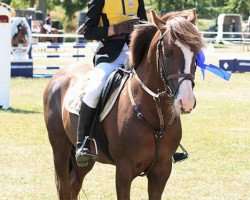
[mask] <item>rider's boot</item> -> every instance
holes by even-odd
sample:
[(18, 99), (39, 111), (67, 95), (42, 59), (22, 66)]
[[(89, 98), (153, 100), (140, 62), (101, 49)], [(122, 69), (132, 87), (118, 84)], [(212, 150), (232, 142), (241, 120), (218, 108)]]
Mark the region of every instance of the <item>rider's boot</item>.
[(174, 163), (178, 162), (183, 161), (188, 158), (189, 154), (188, 153), (182, 145), (180, 143), (179, 147), (181, 148), (182, 152), (175, 152), (173, 156), (172, 157), (173, 163)]
[(178, 152), (174, 153), (174, 154), (172, 158), (174, 163), (178, 162), (183, 161), (188, 158), (188, 155), (182, 152), (180, 153), (181, 152)]
[[(75, 154), (77, 165), (81, 167), (86, 166), (88, 165), (88, 161), (96, 158), (97, 156), (97, 151), (96, 147), (95, 140), (94, 138), (89, 136), (93, 121), (96, 109), (90, 107), (83, 102), (79, 113), (78, 126), (77, 136), (76, 151), (76, 156)], [(94, 142), (95, 146), (95, 152), (90, 151), (90, 141)]]

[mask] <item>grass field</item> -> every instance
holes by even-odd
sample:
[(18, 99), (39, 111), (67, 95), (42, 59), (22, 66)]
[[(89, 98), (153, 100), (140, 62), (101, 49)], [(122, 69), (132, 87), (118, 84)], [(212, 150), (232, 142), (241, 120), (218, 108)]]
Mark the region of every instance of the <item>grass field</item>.
[[(234, 74), (229, 82), (224, 81), (208, 73), (204, 82), (198, 70), (197, 74), (195, 92), (197, 100), (197, 106), (191, 115), (182, 116), (183, 132), (182, 144), (186, 147), (190, 155), (189, 160), (174, 165), (172, 173), (164, 192), (162, 200), (245, 200), (250, 199), (250, 163), (249, 159), (250, 145), (250, 73)], [(37, 79), (11, 78), (11, 109), (6, 111), (0, 109), (0, 139), (1, 143), (0, 150), (0, 200), (49, 200), (57, 198), (54, 180), (54, 170), (52, 158), (52, 152), (44, 125), (42, 109), (42, 97), (43, 91), (49, 79)], [(87, 175), (84, 186), (81, 192), (81, 199), (92, 200), (116, 200), (114, 176), (116, 167), (97, 163), (92, 171)], [(147, 200), (147, 179), (138, 177), (133, 183), (131, 194), (133, 200)]]

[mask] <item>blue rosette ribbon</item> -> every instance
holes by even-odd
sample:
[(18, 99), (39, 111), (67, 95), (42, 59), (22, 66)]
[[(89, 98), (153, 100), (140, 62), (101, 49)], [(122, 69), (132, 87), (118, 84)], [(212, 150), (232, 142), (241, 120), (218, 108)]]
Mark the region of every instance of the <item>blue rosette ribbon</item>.
[(202, 50), (200, 51), (199, 51), (196, 58), (196, 62), (197, 66), (201, 68), (201, 72), (204, 80), (205, 78), (205, 70), (209, 71), (214, 74), (220, 77), (225, 80), (229, 81), (230, 77), (231, 77), (231, 73), (228, 72), (214, 65), (210, 64), (205, 64), (205, 56)]

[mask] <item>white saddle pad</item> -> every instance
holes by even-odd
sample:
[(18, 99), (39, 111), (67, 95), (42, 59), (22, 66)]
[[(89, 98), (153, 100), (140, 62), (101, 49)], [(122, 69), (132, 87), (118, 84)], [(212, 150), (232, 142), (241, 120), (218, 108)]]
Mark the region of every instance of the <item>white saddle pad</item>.
[(82, 99), (85, 93), (85, 90), (88, 79), (89, 81), (90, 76), (91, 75), (87, 74), (78, 79), (74, 84), (70, 85), (68, 90), (65, 95), (64, 100), (64, 106), (68, 112), (78, 115), (80, 110)]
[[(79, 115), (79, 113), (83, 97), (84, 96), (87, 83), (88, 79), (89, 81), (93, 73), (87, 73), (87, 74), (79, 78), (75, 83), (71, 85), (65, 95), (64, 102), (64, 106), (67, 111), (74, 114)], [(108, 114), (112, 108), (116, 100), (126, 81), (126, 79), (122, 79), (121, 84), (117, 87), (108, 100), (100, 116), (99, 120), (102, 121)]]

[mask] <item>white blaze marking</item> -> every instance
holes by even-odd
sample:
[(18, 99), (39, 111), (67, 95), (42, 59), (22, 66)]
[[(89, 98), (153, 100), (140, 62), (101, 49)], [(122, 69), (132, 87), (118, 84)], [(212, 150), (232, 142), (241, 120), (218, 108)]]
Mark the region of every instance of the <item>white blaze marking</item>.
[(190, 73), (191, 69), (191, 64), (194, 54), (190, 49), (191, 48), (181, 43), (177, 40), (176, 39), (175, 44), (180, 47), (183, 53), (185, 60), (185, 64), (184, 73)]
[[(184, 80), (181, 84), (179, 88), (179, 92), (176, 98), (175, 103), (175, 108), (178, 114), (180, 114), (181, 111), (179, 110), (182, 108), (186, 111), (190, 111), (193, 109), (195, 100), (192, 89), (192, 84), (190, 80)], [(184, 73), (187, 74), (191, 72), (191, 65), (194, 54), (195, 53), (190, 50), (190, 47), (183, 44), (180, 41), (176, 40), (175, 43), (182, 51), (184, 56), (185, 62)], [(184, 78), (179, 78), (178, 82), (179, 81), (183, 79)]]

